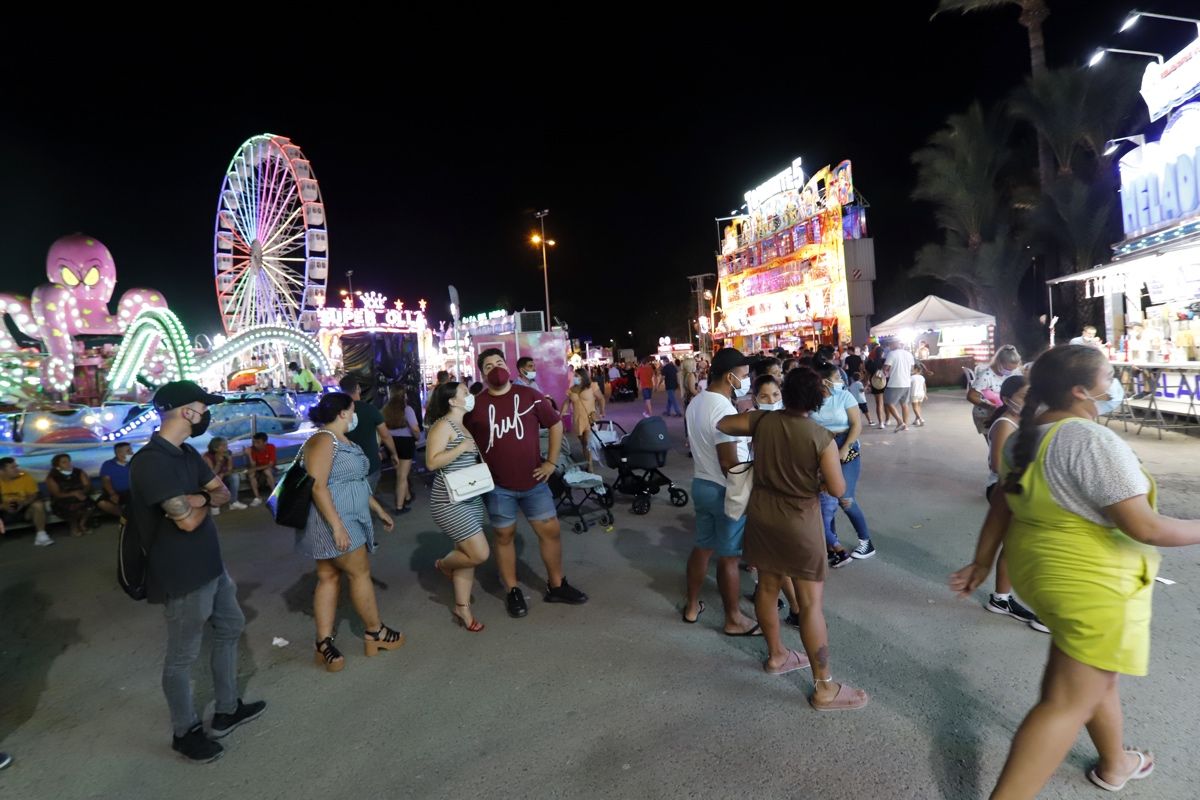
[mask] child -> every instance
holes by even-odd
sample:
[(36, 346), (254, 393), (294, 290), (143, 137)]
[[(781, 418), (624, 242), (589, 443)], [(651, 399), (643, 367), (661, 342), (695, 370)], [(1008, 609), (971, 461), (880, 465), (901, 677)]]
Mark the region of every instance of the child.
[(927, 396), (926, 385), (926, 381), (921, 365), (917, 364), (912, 367), (911, 390), (911, 402), (915, 418), (915, 426), (924, 426), (925, 423), (921, 413), (922, 406)]
[(872, 425), (865, 396), (865, 389), (863, 381), (863, 373), (860, 369), (851, 375), (852, 381), (848, 390), (857, 403), (867, 426)]
[(250, 504), (251, 508), (262, 505), (263, 501), (259, 486), (260, 478), (265, 482), (267, 497), (273, 491), (275, 483), (274, 471), (276, 467), (277, 455), (275, 445), (269, 443), (269, 439), (266, 433), (259, 432), (253, 435), (251, 448), (247, 452), (250, 464), (246, 474), (254, 496)]

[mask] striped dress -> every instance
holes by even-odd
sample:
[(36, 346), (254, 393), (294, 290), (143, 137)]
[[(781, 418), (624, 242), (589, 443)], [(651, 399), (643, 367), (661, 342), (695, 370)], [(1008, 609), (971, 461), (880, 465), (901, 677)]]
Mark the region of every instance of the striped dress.
[[(482, 497), (477, 497), (457, 503), (451, 502), (443, 477), (445, 473), (458, 471), (476, 464), (478, 455), (473, 449), (459, 454), (449, 465), (437, 471), (432, 487), (430, 501), (430, 510), (433, 520), (451, 540), (458, 543), (483, 530), (484, 508)], [(446, 450), (452, 450), (465, 440), (465, 435), (454, 423), (446, 420), (456, 434), (448, 441)]]
[[(334, 455), (327, 484), (336, 510), (350, 537), (350, 547), (345, 551), (338, 550), (329, 524), (314, 503), (310, 511), (307, 526), (303, 531), (297, 531), (297, 552), (319, 560), (335, 559), (365, 545), (371, 553), (376, 549), (373, 524), (369, 502), (371, 491), (366, 479), (369, 466), (369, 460), (360, 447), (352, 442), (343, 443), (334, 438)], [(318, 431), (316, 435), (326, 434), (332, 436), (329, 431)]]

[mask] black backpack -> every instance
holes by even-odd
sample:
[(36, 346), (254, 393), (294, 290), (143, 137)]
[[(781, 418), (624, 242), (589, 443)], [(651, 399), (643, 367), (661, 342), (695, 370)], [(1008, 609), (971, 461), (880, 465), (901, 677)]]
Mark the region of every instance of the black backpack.
[(134, 516), (131, 508), (129, 513), (122, 518), (118, 541), (117, 568), (117, 579), (122, 589), (134, 600), (143, 600), (147, 598), (146, 580), (148, 561), (148, 556), (134, 522)]

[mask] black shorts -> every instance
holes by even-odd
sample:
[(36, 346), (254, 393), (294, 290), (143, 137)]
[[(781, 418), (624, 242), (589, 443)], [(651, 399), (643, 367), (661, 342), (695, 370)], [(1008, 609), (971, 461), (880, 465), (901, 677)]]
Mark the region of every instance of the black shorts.
[(411, 460), (414, 458), (416, 449), (416, 442), (413, 436), (393, 436), (393, 440), (399, 459), (404, 460)]

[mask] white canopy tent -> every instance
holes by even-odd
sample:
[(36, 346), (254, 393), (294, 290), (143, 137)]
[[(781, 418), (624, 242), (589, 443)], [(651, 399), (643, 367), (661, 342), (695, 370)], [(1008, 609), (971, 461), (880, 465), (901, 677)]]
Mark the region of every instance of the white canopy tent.
[(949, 327), (966, 326), (976, 327), (996, 324), (994, 316), (930, 295), (899, 314), (871, 328), (872, 336), (893, 336), (906, 332), (919, 333), (929, 330), (938, 330)]

